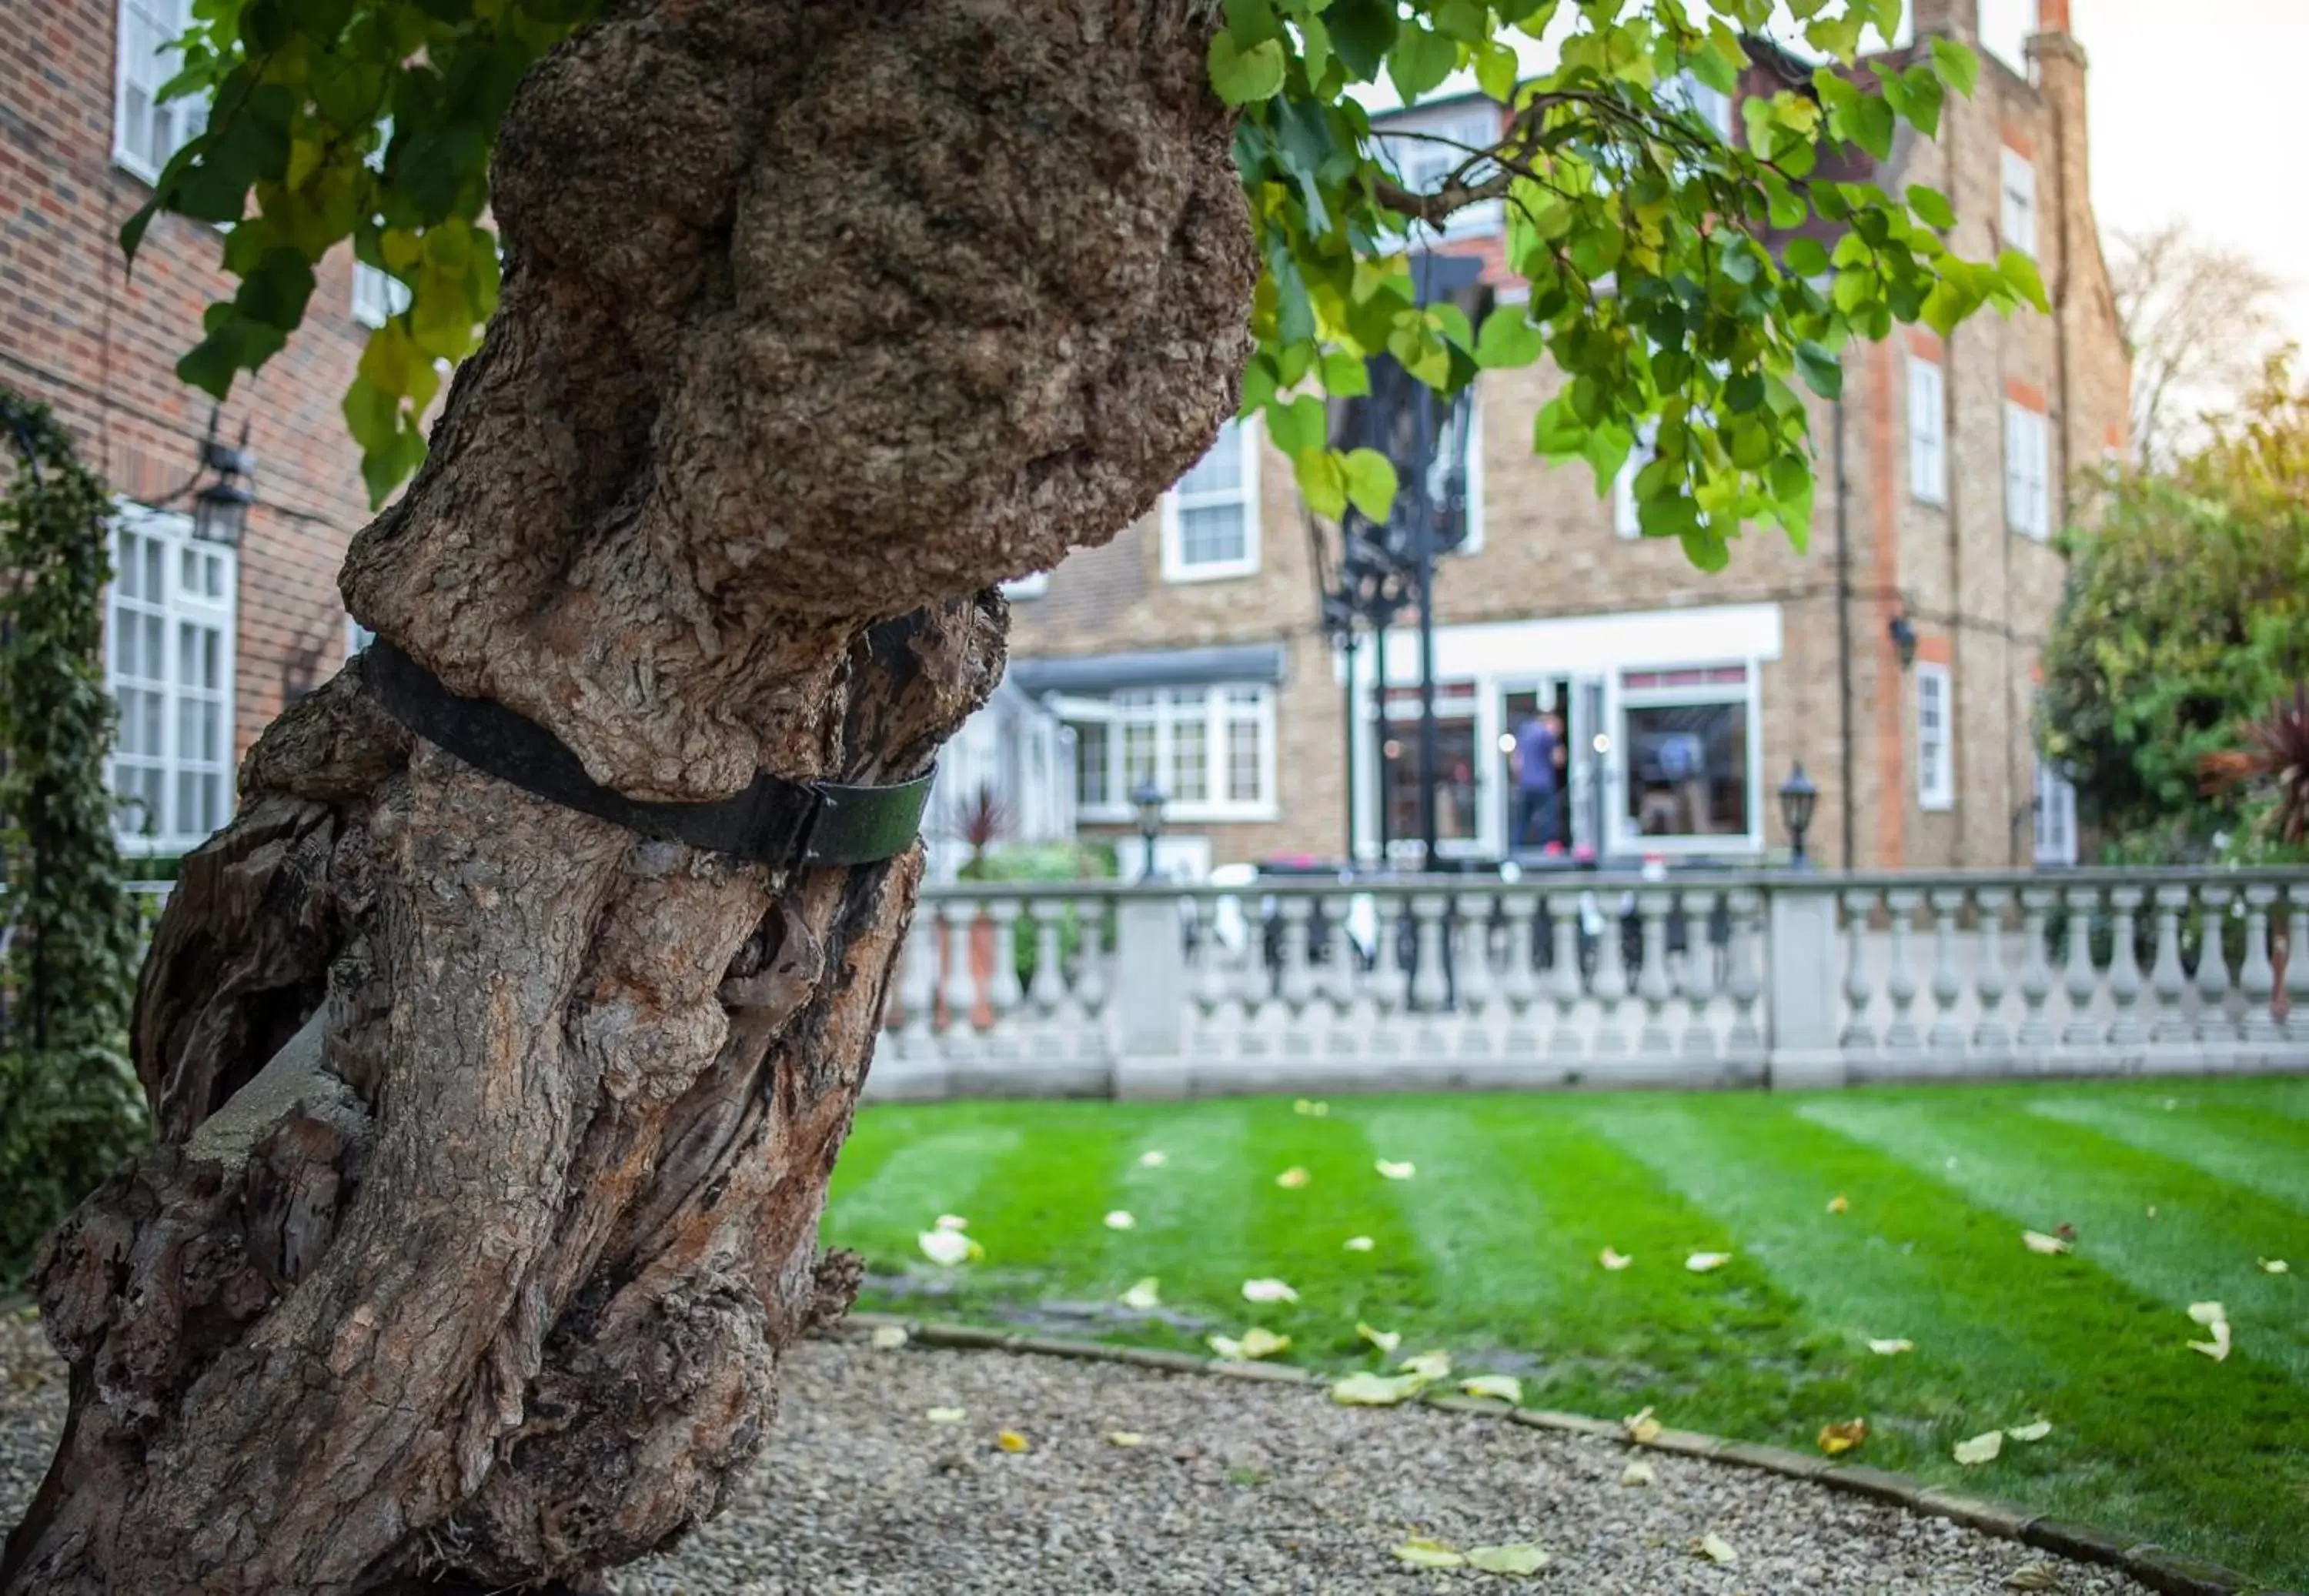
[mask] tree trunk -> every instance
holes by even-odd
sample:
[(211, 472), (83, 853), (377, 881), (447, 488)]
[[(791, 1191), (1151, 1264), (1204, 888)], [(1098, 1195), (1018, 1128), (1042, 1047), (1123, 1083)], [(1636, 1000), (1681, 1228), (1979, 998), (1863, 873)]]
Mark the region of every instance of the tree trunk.
[[(641, 837), (527, 794), (402, 730), (369, 696), (358, 663), (281, 718), (248, 757), (236, 822), (188, 861), (143, 976), (134, 1039), (158, 1140), (51, 1239), (38, 1285), (48, 1332), (73, 1367), (71, 1420), (55, 1464), (0, 1566), (6, 1592), (374, 1592), (427, 1579), (500, 1590), (568, 1581), (651, 1551), (708, 1513), (762, 1444), (783, 1347), (849, 1304), (856, 1265), (815, 1249), (825, 1185), (853, 1113), (920, 873), (919, 852), (856, 869), (783, 869)], [(501, 134), (492, 200), (506, 246), (505, 296), (484, 347), (459, 373), (419, 479), (355, 541), (344, 581), (350, 608), (459, 694), (496, 700), (553, 731), (603, 784), (637, 799), (705, 801), (774, 774), (869, 783), (913, 778), (999, 676), (1005, 609), (990, 585), (1112, 536), (1201, 453), (1232, 406), (1254, 264), (1223, 109), (1204, 87), (1204, 0), (636, 0), (552, 56), (526, 82)]]

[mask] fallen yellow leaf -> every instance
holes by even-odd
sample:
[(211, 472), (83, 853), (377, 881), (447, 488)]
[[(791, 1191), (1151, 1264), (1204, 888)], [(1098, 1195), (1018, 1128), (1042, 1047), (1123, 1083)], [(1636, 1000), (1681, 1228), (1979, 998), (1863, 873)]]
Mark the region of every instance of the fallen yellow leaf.
[(935, 1218), (933, 1229), (939, 1231), (958, 1231), (966, 1229), (968, 1221), (964, 1217), (948, 1213), (943, 1213)]
[(1623, 1469), (1621, 1480), (1623, 1487), (1638, 1487), (1649, 1486), (1656, 1482), (1656, 1476), (1653, 1466), (1646, 1461), (1639, 1459), (1630, 1461)]
[(2259, 1268), (2264, 1272), (2271, 1274), (2282, 1274), (2288, 1272), (2289, 1266), (2287, 1260), (2280, 1258), (2260, 1258), (2256, 1260)]
[(1139, 1156), (1138, 1163), (1143, 1168), (1158, 1168), (1165, 1165), (1169, 1162), (1167, 1152), (1160, 1150), (1147, 1150)]
[(1108, 1212), (1104, 1216), (1103, 1222), (1106, 1228), (1116, 1230), (1128, 1230), (1135, 1228), (1135, 1217), (1129, 1212), (1122, 1209)]
[(1331, 1399), (1340, 1405), (1395, 1406), (1419, 1393), (1428, 1382), (1414, 1375), (1386, 1376), (1366, 1371), (1346, 1375), (1330, 1385)]
[(1256, 1303), (1297, 1302), (1300, 1297), (1294, 1290), (1278, 1278), (1258, 1278), (1244, 1281), (1240, 1291), (1245, 1300)]
[(999, 1450), (1010, 1454), (1022, 1454), (1031, 1450), (1031, 1444), (1025, 1435), (1014, 1429), (1005, 1428), (998, 1432), (996, 1445)]
[(869, 1338), (869, 1344), (877, 1350), (893, 1350), (904, 1346), (909, 1339), (907, 1331), (901, 1325), (883, 1325), (874, 1328)]
[(1857, 1448), (1866, 1438), (1868, 1428), (1864, 1417), (1848, 1421), (1824, 1425), (1819, 1433), (1816, 1443), (1826, 1455), (1836, 1456)]
[(1444, 1543), (1431, 1538), (1414, 1536), (1392, 1549), (1392, 1555), (1402, 1562), (1418, 1566), (1436, 1568), (1457, 1567), (1465, 1565), (1466, 1558)]
[(983, 1255), (983, 1247), (956, 1229), (940, 1229), (918, 1234), (918, 1245), (922, 1254), (933, 1263), (947, 1267), (955, 1267)]
[(1623, 1427), (1632, 1439), (1639, 1444), (1647, 1444), (1660, 1435), (1664, 1427), (1655, 1419), (1653, 1407), (1647, 1405), (1636, 1413), (1624, 1417), (1622, 1420)]
[(1106, 1438), (1111, 1445), (1123, 1448), (1134, 1448), (1144, 1445), (1146, 1438), (1142, 1433), (1122, 1430), (1107, 1432)]
[(1380, 1176), (1392, 1180), (1406, 1180), (1414, 1177), (1416, 1166), (1410, 1160), (1397, 1161), (1382, 1159), (1376, 1160), (1374, 1168)]
[(2054, 1566), (2044, 1564), (2028, 1564), (2018, 1568), (2002, 1582), (2004, 1588), (2022, 1592), (2058, 1592), (2063, 1589), (2064, 1583), (2059, 1571)]
[(1841, 1214), (1848, 1211), (1849, 1203), (1845, 1195), (1839, 1193), (1831, 1198), (1827, 1206), (1829, 1212)]
[(1459, 1388), (1464, 1394), (1482, 1398), (1494, 1398), (1516, 1404), (1520, 1404), (1522, 1393), (1519, 1379), (1512, 1376), (1496, 1375), (1485, 1375), (1468, 1377), (1459, 1382)]
[(1295, 1100), (1293, 1106), (1294, 1112), (1301, 1115), (1313, 1117), (1327, 1117), (1328, 1112), (1327, 1103), (1321, 1100), (1301, 1099)]
[(1361, 1253), (1371, 1253), (1376, 1246), (1372, 1237), (1360, 1235), (1347, 1238), (1344, 1245), (1345, 1250)]
[(2226, 1360), (2231, 1350), (2232, 1337), (2224, 1305), (2217, 1301), (2193, 1303), (2186, 1311), (2192, 1321), (2210, 1329), (2210, 1340), (2207, 1342), (2192, 1341), (2187, 1343), (2191, 1350), (2198, 1351), (2218, 1362)]
[(1707, 1272), (1718, 1269), (1730, 1261), (1734, 1255), (1727, 1252), (1695, 1252), (1687, 1258), (1686, 1268), (1692, 1272)]
[(2049, 1255), (2065, 1254), (2071, 1250), (2071, 1244), (2059, 1237), (2025, 1229), (2022, 1236), (2025, 1246), (2034, 1253)]
[(1138, 1311), (1147, 1311), (1160, 1306), (1159, 1281), (1156, 1277), (1145, 1277), (1136, 1282), (1121, 1295), (1120, 1301), (1126, 1306)]
[(930, 1422), (939, 1424), (951, 1424), (962, 1422), (966, 1417), (966, 1410), (959, 1407), (935, 1407), (926, 1411), (925, 1419)]
[(2031, 1443), (2043, 1439), (2051, 1433), (2054, 1427), (2050, 1421), (2040, 1419), (2022, 1426), (2008, 1428), (2004, 1432), (2008, 1437), (2018, 1442)]
[(1397, 1366), (1398, 1369), (1430, 1381), (1439, 1381), (1448, 1378), (1451, 1372), (1450, 1358), (1446, 1350), (1434, 1350), (1401, 1359)]
[(1956, 1445), (1953, 1450), (1954, 1462), (1966, 1466), (1978, 1466), (1993, 1461), (2001, 1454), (2004, 1436), (2002, 1430), (1993, 1430)]
[(1898, 1338), (1870, 1339), (1867, 1343), (1872, 1352), (1887, 1356), (1907, 1352), (1913, 1350), (1913, 1342), (1909, 1340)]
[(1399, 1346), (1402, 1339), (1400, 1333), (1380, 1331), (1362, 1322), (1357, 1322), (1356, 1332), (1359, 1337), (1371, 1343), (1383, 1353), (1392, 1354)]
[(1278, 1187), (1295, 1189), (1303, 1187), (1310, 1184), (1311, 1177), (1304, 1168), (1294, 1166), (1284, 1170), (1276, 1177), (1275, 1183)]
[(1526, 1577), (1547, 1565), (1550, 1557), (1544, 1549), (1533, 1543), (1509, 1543), (1470, 1549), (1464, 1557), (1467, 1566), (1483, 1571), (1517, 1578)]
[(1607, 1245), (1602, 1250), (1598, 1256), (1599, 1265), (1608, 1272), (1619, 1272), (1626, 1269), (1633, 1263), (1633, 1257), (1621, 1254)]
[(1278, 1354), (1293, 1345), (1290, 1336), (1269, 1331), (1262, 1327), (1253, 1326), (1246, 1331), (1241, 1343), (1243, 1357), (1250, 1359), (1259, 1359)]
[(1739, 1560), (1737, 1552), (1728, 1542), (1712, 1531), (1702, 1535), (1695, 1545), (1695, 1552), (1717, 1564), (1726, 1566), (1736, 1565)]

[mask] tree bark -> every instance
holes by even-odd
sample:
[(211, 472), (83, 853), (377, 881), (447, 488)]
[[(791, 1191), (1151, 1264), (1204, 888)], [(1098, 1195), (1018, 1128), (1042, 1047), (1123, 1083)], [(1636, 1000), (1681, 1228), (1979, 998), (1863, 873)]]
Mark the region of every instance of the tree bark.
[[(51, 1238), (38, 1281), (47, 1328), (73, 1370), (71, 1421), (50, 1474), (0, 1561), (0, 1590), (28, 1592), (376, 1592), (426, 1580), (505, 1590), (572, 1581), (661, 1547), (706, 1514), (762, 1444), (783, 1346), (849, 1305), (856, 1264), (815, 1247), (826, 1182), (852, 1118), (920, 873), (919, 852), (856, 869), (783, 869), (641, 838), (519, 790), (407, 734), (367, 694), (358, 662), (271, 727), (244, 766), (239, 817), (187, 862), (144, 970), (134, 1032), (157, 1143)], [(1115, 534), (1203, 452), (1233, 406), (1255, 267), (1224, 110), (1203, 81), (1212, 7), (1199, 0), (635, 0), (551, 56), (523, 86), (501, 134), (491, 198), (506, 248), (505, 297), (482, 349), (460, 372), (411, 490), (357, 538), (343, 580), (350, 608), (458, 692), (514, 707), (575, 748), (595, 780), (636, 798), (725, 797), (760, 772), (864, 782), (911, 779), (999, 677), (1006, 611), (990, 585)]]

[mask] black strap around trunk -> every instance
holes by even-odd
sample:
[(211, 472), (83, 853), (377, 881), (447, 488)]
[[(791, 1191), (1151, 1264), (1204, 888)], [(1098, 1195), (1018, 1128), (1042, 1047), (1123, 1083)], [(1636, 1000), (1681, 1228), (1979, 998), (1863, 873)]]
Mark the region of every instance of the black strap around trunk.
[(912, 844), (928, 799), (933, 774), (895, 785), (865, 786), (791, 781), (765, 773), (742, 791), (719, 802), (687, 804), (632, 800), (592, 781), (576, 755), (548, 730), (500, 703), (456, 695), (393, 644), (379, 637), (363, 654), (363, 677), (384, 706), (409, 729), (480, 769), (527, 792), (647, 836), (785, 866), (852, 866), (890, 858)]

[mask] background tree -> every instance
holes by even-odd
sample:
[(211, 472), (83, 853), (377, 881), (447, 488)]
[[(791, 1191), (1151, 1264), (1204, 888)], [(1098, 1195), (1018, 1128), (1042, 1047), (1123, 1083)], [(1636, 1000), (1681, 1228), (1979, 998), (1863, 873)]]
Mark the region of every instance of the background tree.
[[(1734, 91), (1773, 0), (1628, 10), (1621, 0), (618, 0), (593, 22), (588, 0), (203, 0), (179, 90), (212, 98), (208, 127), (160, 173), (153, 203), (222, 225), (235, 298), (211, 309), (182, 374), (220, 394), (294, 335), (321, 256), (344, 241), (412, 289), (411, 306), (373, 334), (345, 408), (376, 493), (414, 480), (354, 542), (342, 586), (381, 646), (282, 716), (249, 755), (234, 824), (187, 859), (143, 979), (134, 1045), (160, 1139), (52, 1241), (39, 1281), (46, 1325), (76, 1370), (68, 1439), (0, 1568), (9, 1592), (369, 1592), (407, 1579), (528, 1586), (640, 1556), (705, 1514), (758, 1449), (781, 1347), (848, 1303), (855, 1264), (814, 1253), (826, 1178), (848, 1126), (919, 874), (918, 854), (850, 868), (762, 863), (637, 835), (534, 797), (402, 730), (363, 680), (398, 651), (456, 694), (517, 711), (626, 799), (708, 802), (754, 781), (914, 778), (999, 673), (1005, 608), (992, 588), (1134, 521), (1240, 410), (1259, 412), (1317, 510), (1384, 513), (1396, 486), (1384, 458), (1326, 446), (1321, 395), (1357, 393), (1380, 351), (1440, 390), (1549, 354), (1571, 380), (1534, 420), (1536, 446), (1613, 477), (1648, 418), (1657, 453), (1636, 480), (1644, 528), (1715, 566), (1745, 522), (1807, 529), (1813, 458), (1803, 389), (1834, 396), (1849, 339), (2044, 299), (2030, 263), (1955, 258), (1943, 196), (1814, 177), (1821, 151), (1846, 142), (1886, 157), (1902, 121), (1929, 134), (1974, 58), (1944, 40), (1856, 69), (1864, 33), (1894, 34), (1900, 0), (1795, 7), (1818, 72), (1757, 74), (1737, 145), (1691, 112), (1685, 78)], [(1464, 65), (1511, 114), (1431, 191), (1405, 186), (1353, 91), (1382, 77), (1414, 102)], [(1483, 322), (1416, 304), (1403, 255), (1461, 207), (1497, 200), (1530, 298)], [(1511, 39), (1561, 22), (1555, 64), (1526, 80)], [(463, 357), (438, 420), (420, 441), (437, 360)]]
[(2261, 719), (2309, 672), (2309, 395), (2293, 386), (2287, 365), (2273, 360), (2236, 415), (2215, 420), (2212, 440), (2171, 470), (2112, 477), (2098, 524), (2067, 534), (2071, 564), (2063, 599), (2044, 652), (2043, 744), (2091, 797), (2091, 817), (2120, 856), (2154, 861), (2202, 856), (2217, 835), (2244, 836), (2261, 796), (2249, 784), (2204, 784), (2206, 760), (2237, 746), (2246, 725)]
[(2208, 414), (2227, 411), (2239, 401), (2279, 340), (2277, 302), (2285, 283), (2241, 251), (2205, 242), (2176, 220), (2149, 229), (2112, 233), (2108, 264), (2121, 332), (2132, 358), (2132, 426), (2138, 462), (2148, 467), (2168, 467), (2203, 440)]

